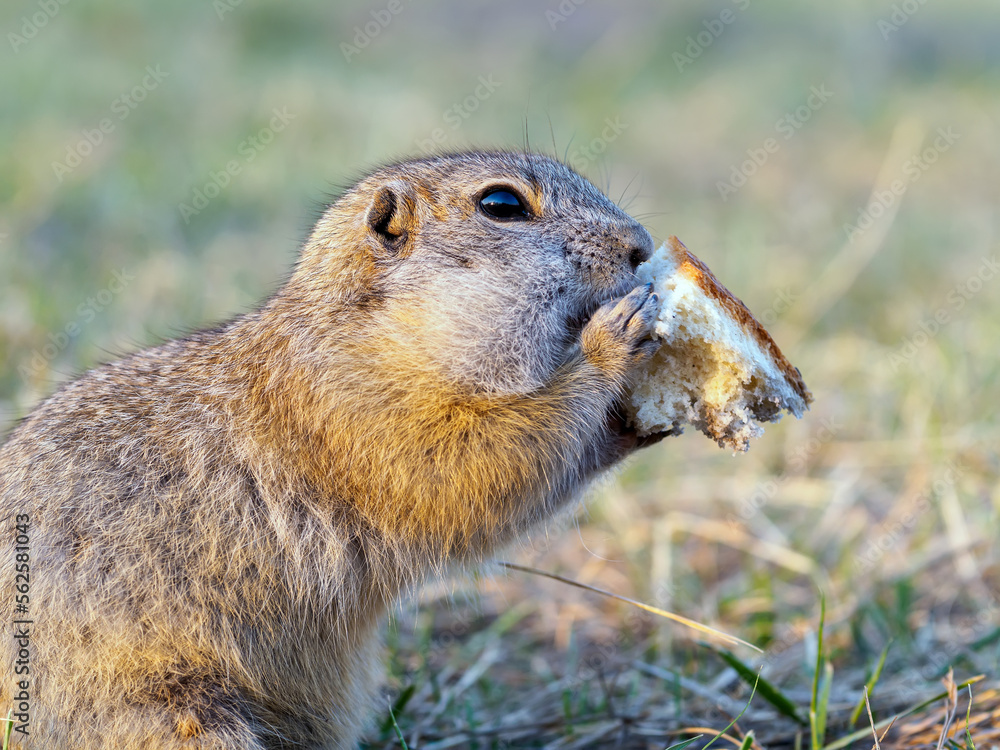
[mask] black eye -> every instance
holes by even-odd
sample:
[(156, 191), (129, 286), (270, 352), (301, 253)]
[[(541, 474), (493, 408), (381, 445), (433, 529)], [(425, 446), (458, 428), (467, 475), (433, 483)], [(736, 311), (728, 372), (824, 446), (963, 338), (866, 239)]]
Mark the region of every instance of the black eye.
[(502, 189), (497, 189), (488, 193), (481, 199), (479, 204), (484, 213), (495, 219), (508, 220), (526, 219), (529, 215), (527, 210), (522, 201), (518, 196), (508, 190)]

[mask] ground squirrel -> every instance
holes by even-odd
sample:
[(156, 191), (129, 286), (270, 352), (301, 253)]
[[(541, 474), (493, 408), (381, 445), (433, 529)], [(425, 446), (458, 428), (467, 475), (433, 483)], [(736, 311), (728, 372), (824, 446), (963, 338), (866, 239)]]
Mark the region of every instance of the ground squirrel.
[[(621, 403), (630, 372), (656, 348), (649, 338), (658, 300), (633, 272), (653, 252), (650, 234), (585, 179), (557, 161), (536, 153), (464, 152), (406, 161), (374, 170), (327, 208), (310, 235), (289, 281), (262, 306), (227, 323), (108, 363), (65, 385), (21, 422), (0, 450), (0, 506), (4, 521), (0, 598), (14, 621), (15, 559), (30, 562), (30, 636), (3, 639), (0, 707), (28, 708), (30, 738), (14, 731), (15, 745), (49, 750), (89, 748), (346, 748), (354, 745), (379, 687), (379, 625), (400, 593), (450, 562), (473, 563), (573, 502), (592, 479), (638, 447), (638, 437), (624, 426)], [(27, 557), (16, 558), (15, 545), (29, 539)], [(27, 654), (31, 672), (13, 674)]]

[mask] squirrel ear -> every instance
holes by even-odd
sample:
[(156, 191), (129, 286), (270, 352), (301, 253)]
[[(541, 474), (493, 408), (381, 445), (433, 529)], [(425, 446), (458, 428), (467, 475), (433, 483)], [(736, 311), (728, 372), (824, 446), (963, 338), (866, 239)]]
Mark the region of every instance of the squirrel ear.
[(405, 246), (416, 220), (416, 208), (412, 191), (408, 185), (397, 180), (378, 189), (373, 197), (366, 214), (366, 222), (369, 229), (385, 249), (396, 254)]

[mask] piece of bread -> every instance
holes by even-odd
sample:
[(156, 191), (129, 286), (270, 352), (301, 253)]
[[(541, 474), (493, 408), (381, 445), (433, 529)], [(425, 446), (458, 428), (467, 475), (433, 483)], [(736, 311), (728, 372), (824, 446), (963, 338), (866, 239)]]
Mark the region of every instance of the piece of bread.
[(692, 425), (724, 447), (746, 452), (750, 439), (764, 432), (757, 422), (777, 421), (785, 409), (799, 418), (812, 400), (799, 371), (787, 361), (775, 343), (742, 302), (721, 285), (708, 268), (674, 236), (648, 260), (639, 266), (636, 273), (641, 282), (652, 282), (661, 302), (653, 336), (663, 342), (658, 351), (638, 372), (627, 408), (630, 423), (642, 437), (658, 433), (679, 434), (684, 424)]

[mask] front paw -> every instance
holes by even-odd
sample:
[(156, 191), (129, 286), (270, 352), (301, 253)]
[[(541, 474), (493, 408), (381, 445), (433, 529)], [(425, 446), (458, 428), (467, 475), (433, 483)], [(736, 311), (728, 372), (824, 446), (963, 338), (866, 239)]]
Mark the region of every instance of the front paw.
[(659, 297), (652, 292), (652, 284), (646, 284), (636, 288), (623, 298), (606, 304), (599, 308), (582, 331), (582, 348), (584, 356), (589, 363), (610, 377), (619, 385), (623, 385), (629, 373), (649, 358), (659, 348), (659, 343), (651, 339), (659, 304)]

